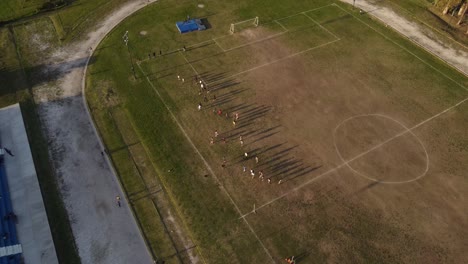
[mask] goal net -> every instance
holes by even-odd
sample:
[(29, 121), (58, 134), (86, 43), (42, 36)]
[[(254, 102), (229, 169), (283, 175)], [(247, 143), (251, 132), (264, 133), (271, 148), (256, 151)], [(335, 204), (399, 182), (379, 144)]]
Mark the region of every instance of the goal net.
[(232, 23), (230, 27), (230, 33), (232, 34), (236, 32), (239, 32), (245, 29), (253, 27), (257, 27), (259, 23), (259, 18), (257, 17), (254, 18), (246, 20), (240, 22)]

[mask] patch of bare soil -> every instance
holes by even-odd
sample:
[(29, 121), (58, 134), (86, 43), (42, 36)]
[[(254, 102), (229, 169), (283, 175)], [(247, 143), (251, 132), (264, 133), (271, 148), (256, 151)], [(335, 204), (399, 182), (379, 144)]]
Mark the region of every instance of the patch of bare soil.
[[(402, 110), (396, 110), (388, 96), (365, 85), (351, 85), (348, 73), (336, 71), (340, 66), (326, 67), (306, 62), (315, 56), (313, 52), (303, 57), (296, 57), (260, 68), (247, 74), (242, 80), (255, 88), (255, 104), (271, 109), (266, 115), (255, 119), (255, 125), (262, 127), (280, 127), (280, 131), (264, 139), (252, 143), (252, 148), (261, 149), (267, 146), (288, 146), (287, 157), (282, 165), (294, 171), (297, 163), (304, 168), (316, 168), (304, 174), (290, 175), (283, 171), (275, 179), (283, 178), (286, 182), (283, 193), (307, 181), (311, 182), (308, 186), (269, 205), (268, 210), (262, 210), (262, 219), (268, 219), (267, 224), (256, 217), (249, 218), (253, 226), (268, 226), (277, 229), (305, 260), (309, 255), (324, 256), (324, 261), (335, 263), (375, 261), (382, 263), (419, 263), (455, 261), (466, 259), (466, 255), (460, 254), (460, 229), (467, 224), (459, 222), (467, 215), (459, 211), (460, 201), (454, 203), (434, 198), (435, 190), (441, 190), (440, 195), (450, 195), (451, 187), (442, 181), (433, 169), (426, 174), (428, 162), (426, 148), (421, 143), (429, 142), (434, 135), (424, 134), (421, 139), (420, 133), (402, 135), (350, 164), (355, 172), (344, 166), (322, 177), (323, 173), (343, 163), (337, 154), (334, 145), (338, 145), (345, 160), (355, 157), (405, 130), (398, 122), (408, 125), (407, 120), (391, 119), (406, 116)], [(267, 41), (254, 54), (259, 61), (270, 61), (272, 54), (286, 55), (294, 52), (278, 41)], [(347, 122), (343, 121), (363, 113), (389, 113), (390, 118), (357, 118)], [(427, 175), (415, 182), (395, 185), (385, 184), (378, 181), (409, 181), (420, 175)], [(265, 242), (270, 248), (278, 248), (272, 237), (265, 237)], [(265, 157), (265, 164), (275, 163), (277, 156)], [(272, 166), (267, 173), (272, 174), (282, 166)], [(457, 243), (451, 245), (449, 239), (457, 235)], [(255, 40), (255, 35), (250, 32), (243, 34)], [(464, 186), (464, 180), (457, 178), (453, 179)], [(256, 191), (256, 196), (261, 198), (263, 191)], [(338, 126), (336, 141), (333, 133)], [(438, 218), (428, 217), (433, 212)], [(281, 214), (277, 213), (278, 208), (282, 208)], [(359, 173), (374, 179), (368, 179)]]

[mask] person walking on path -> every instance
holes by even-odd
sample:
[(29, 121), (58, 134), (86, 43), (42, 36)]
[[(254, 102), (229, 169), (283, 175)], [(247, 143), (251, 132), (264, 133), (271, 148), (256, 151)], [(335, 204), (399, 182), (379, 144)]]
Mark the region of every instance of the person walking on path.
[(252, 177), (253, 180), (255, 176), (255, 171), (252, 169), (251, 168), (250, 173)]
[(118, 207), (121, 207), (121, 200), (120, 196), (116, 196), (116, 202)]

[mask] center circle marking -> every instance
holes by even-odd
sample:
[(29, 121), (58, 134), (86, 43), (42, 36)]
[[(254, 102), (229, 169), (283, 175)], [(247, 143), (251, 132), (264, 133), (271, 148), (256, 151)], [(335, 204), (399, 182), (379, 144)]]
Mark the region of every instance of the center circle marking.
[[(409, 183), (417, 180), (425, 176), (429, 169), (429, 163), (430, 165), (429, 156), (427, 150), (420, 138), (415, 135), (411, 130), (403, 124), (397, 120), (388, 116), (380, 114), (366, 114), (362, 115), (358, 115), (350, 117), (341, 122), (333, 131), (333, 138), (335, 150), (337, 154), (341, 160), (351, 171), (360, 176), (364, 178), (375, 182), (387, 184), (396, 184)], [(426, 164), (424, 172), (412, 179), (407, 180), (403, 181), (389, 181), (379, 180), (374, 177), (372, 177), (353, 168), (349, 163), (350, 162), (354, 161), (353, 158), (347, 161), (343, 157), (337, 145), (337, 141), (336, 134), (339, 128), (351, 120), (364, 117), (374, 117), (383, 118), (391, 121), (395, 123), (404, 128), (404, 134), (398, 134), (389, 140), (392, 140), (407, 133), (411, 134), (417, 141), (422, 148), (425, 154)], [(369, 153), (373, 151), (372, 149)], [(364, 154), (367, 155), (368, 153)]]

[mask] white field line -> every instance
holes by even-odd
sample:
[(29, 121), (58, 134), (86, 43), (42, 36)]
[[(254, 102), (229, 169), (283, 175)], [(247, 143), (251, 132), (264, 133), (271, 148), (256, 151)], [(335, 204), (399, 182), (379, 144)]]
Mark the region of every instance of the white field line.
[(281, 26), (285, 31), (288, 31), (288, 29), (282, 24), (277, 20), (274, 20), (274, 22)]
[[(468, 88), (454, 80), (433, 66), (406, 48), (399, 44), (394, 41), (386, 35), (383, 33), (379, 31), (367, 23), (357, 17), (340, 6), (334, 3), (332, 5), (336, 6), (356, 19), (389, 41), (393, 43), (416, 58), (431, 68), (446, 78), (456, 84), (460, 87), (468, 91)], [(413, 43), (430, 53), (437, 58), (443, 61), (442, 59), (441, 59), (433, 53), (412, 40), (409, 40)], [(446, 64), (450, 66), (451, 66), (451, 68), (456, 70), (460, 72), (459, 70), (447, 63)], [(398, 33), (401, 35), (403, 34)], [(383, 20), (382, 23), (384, 23)]]
[[(406, 129), (392, 137), (384, 141), (368, 150), (361, 153), (331, 169), (315, 177), (279, 196), (257, 207), (256, 206), (256, 211), (277, 201), (294, 192), (299, 190), (313, 182), (331, 173), (336, 171), (341, 168), (347, 166), (352, 162), (362, 157), (379, 148), (401, 136), (423, 125), (440, 116), (457, 107), (467, 101), (468, 101), (468, 97), (467, 97), (456, 104), (429, 118), (424, 120), (421, 122), (411, 127)], [(253, 213), (253, 210), (243, 215), (238, 219), (243, 218)]]
[(410, 14), (413, 19), (415, 19), (432, 30), (439, 33), (442, 36), (447, 38), (451, 40), (465, 49), (468, 50), (468, 46), (465, 45), (456, 40), (448, 35), (445, 34), (440, 30), (432, 26), (421, 20), (413, 14), (410, 11), (391, 1), (388, 1), (388, 3), (392, 4), (398, 8)]
[[(177, 125), (199, 157), (201, 158), (204, 164), (212, 176), (213, 176), (220, 187), (225, 193), (240, 215), (242, 215), (242, 212), (229, 193), (224, 187), (219, 179), (216, 175), (211, 167), (204, 157), (200, 152), (191, 139), (183, 127), (169, 107), (164, 99), (156, 88), (150, 80), (140, 65), (141, 64), (137, 64), (140, 70), (146, 78), (147, 81), (161, 100), (164, 105)], [(258, 236), (254, 230), (245, 218), (243, 218), (245, 223), (260, 244), (265, 252), (269, 257), (273, 263), (275, 263), (274, 259)], [(192, 67), (195, 71), (198, 74), (194, 68)]]
[(226, 50), (215, 40), (217, 39), (212, 39), (215, 44), (224, 52), (226, 52)]
[(287, 19), (301, 14), (304, 13), (310, 12), (318, 10), (331, 6), (335, 5), (334, 4), (331, 4), (327, 5), (316, 8), (304, 11), (284, 17), (277, 19), (275, 20), (277, 21)]
[[(285, 31), (276, 34), (256, 41), (250, 42), (246, 44), (236, 47), (229, 49), (229, 51), (237, 48), (247, 46), (247, 45), (256, 43), (273, 37), (274, 36), (278, 36), (285, 33), (289, 32), (289, 30), (283, 25), (278, 21), (281, 20), (285, 19), (306, 13), (322, 9), (327, 7), (334, 6), (334, 4), (330, 4), (324, 6), (313, 9), (308, 10), (291, 15), (274, 20), (273, 21), (279, 24)], [(232, 36), (231, 34), (226, 34), (204, 41), (186, 46), (186, 49), (193, 48), (206, 43), (213, 42), (219, 46), (223, 51), (227, 51), (221, 46), (220, 46), (216, 40), (227, 37)], [(182, 48), (177, 49), (171, 50), (166, 52), (166, 54), (170, 54), (175, 53), (182, 50)], [(149, 59), (142, 59), (144, 60), (140, 60), (140, 62), (145, 62), (151, 60)]]
[[(197, 43), (187, 46), (186, 48), (191, 48), (204, 44), (215, 40), (213, 39), (209, 39), (211, 40), (208, 40)], [(176, 50), (172, 51), (173, 52), (179, 51), (181, 49)]]
[(186, 56), (181, 53), (179, 54), (182, 54), (183, 57), (187, 63), (187, 64), (191, 65), (190, 66), (196, 74), (198, 76), (200, 76), (198, 72), (193, 66), (190, 61), (186, 58)]
[(248, 72), (253, 71), (266, 66), (288, 59), (319, 48), (332, 44), (340, 40), (341, 39), (337, 39), (317, 46), (312, 47), (302, 51), (295, 53), (289, 55), (272, 61), (267, 63), (262, 64), (252, 68), (236, 73), (228, 77), (226, 77), (220, 80), (214, 81), (210, 83), (206, 84), (209, 85), (215, 83), (217, 83), (222, 80), (228, 79)]
[(324, 30), (325, 31), (334, 37), (335, 39), (339, 40), (340, 38), (329, 30), (327, 29), (311, 17), (310, 16), (306, 14), (306, 12), (301, 13), (308, 18), (314, 23)]
[(252, 45), (257, 43), (262, 42), (266, 40), (272, 39), (285, 34), (289, 32), (287, 29), (286, 31), (280, 32), (264, 38), (254, 41), (249, 42), (241, 45), (236, 46), (232, 48), (224, 50), (226, 52), (241, 48)]
[[(328, 4), (330, 5), (327, 5), (312, 9), (304, 11), (297, 13), (284, 17), (279, 18), (272, 21), (279, 23), (279, 20), (283, 20), (289, 18), (299, 15), (305, 12), (310, 12), (322, 9), (328, 7), (333, 6), (333, 4)], [(214, 38), (215, 39), (219, 39), (224, 38), (230, 36), (231, 36), (231, 34), (227, 34)], [(287, 30), (282, 24), (281, 26), (286, 30)]]

